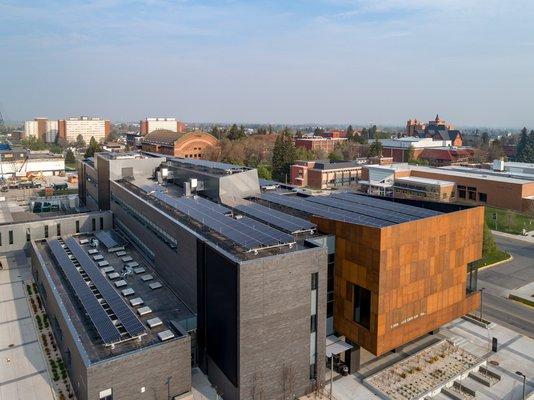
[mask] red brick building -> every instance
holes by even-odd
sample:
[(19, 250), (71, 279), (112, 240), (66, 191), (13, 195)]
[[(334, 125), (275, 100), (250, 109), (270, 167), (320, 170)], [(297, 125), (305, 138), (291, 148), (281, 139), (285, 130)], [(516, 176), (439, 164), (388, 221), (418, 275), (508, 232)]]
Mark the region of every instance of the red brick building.
[(142, 138), (141, 143), (142, 150), (148, 152), (153, 152), (168, 155), (187, 158), (203, 158), (207, 149), (218, 145), (218, 140), (210, 134), (202, 131), (196, 131), (185, 133), (180, 133), (167, 130), (157, 130), (148, 134)]
[(341, 143), (347, 140), (347, 138), (339, 137), (322, 137), (316, 136), (308, 138), (295, 138), (295, 147), (302, 147), (314, 151), (321, 150), (327, 153), (332, 152), (337, 144)]

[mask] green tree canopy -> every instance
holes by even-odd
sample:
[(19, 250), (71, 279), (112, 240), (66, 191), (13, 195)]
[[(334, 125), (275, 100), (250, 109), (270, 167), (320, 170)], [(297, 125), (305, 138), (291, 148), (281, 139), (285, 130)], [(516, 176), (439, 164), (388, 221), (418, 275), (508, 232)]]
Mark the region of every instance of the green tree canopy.
[(242, 125), (238, 128), (236, 124), (233, 124), (229, 130), (228, 133), (227, 138), (231, 140), (238, 140), (243, 138), (247, 136), (246, 135), (244, 129)]
[(383, 148), (382, 143), (377, 140), (376, 140), (370, 145), (369, 152), (369, 156), (374, 157), (381, 156), (382, 154)]
[(46, 146), (42, 139), (39, 138), (35, 136), (30, 136), (26, 139), (23, 139), (21, 142), (22, 146), (30, 150), (36, 151), (45, 150)]
[(76, 162), (74, 153), (73, 153), (71, 149), (67, 149), (66, 153), (65, 154), (65, 163), (68, 164), (73, 164)]
[(80, 134), (79, 134), (76, 139), (76, 140), (75, 144), (76, 148), (84, 148), (86, 147), (86, 143), (82, 135)]
[(89, 144), (89, 145), (86, 150), (84, 156), (85, 158), (94, 157), (94, 154), (102, 151), (102, 146), (98, 143), (94, 137), (91, 137)]
[(288, 176), (289, 178), (290, 167), (296, 160), (296, 149), (291, 136), (287, 130), (285, 130), (280, 133), (276, 139), (273, 150), (272, 163), (272, 177), (276, 180), (283, 182), (287, 182)]
[(257, 170), (259, 178), (270, 180), (272, 179), (272, 176), (271, 171), (269, 166), (265, 165), (259, 165), (257, 168)]

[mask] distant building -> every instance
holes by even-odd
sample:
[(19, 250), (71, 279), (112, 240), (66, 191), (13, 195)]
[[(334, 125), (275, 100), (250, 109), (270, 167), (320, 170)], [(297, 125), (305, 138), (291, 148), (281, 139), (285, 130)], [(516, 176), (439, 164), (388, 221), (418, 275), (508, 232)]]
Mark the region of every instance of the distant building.
[(162, 118), (158, 117), (154, 118), (148, 118), (148, 117), (140, 121), (140, 132), (141, 136), (145, 136), (148, 134), (157, 130), (168, 130), (173, 132), (182, 133), (186, 132), (186, 126), (183, 122), (179, 121), (175, 118)]
[(408, 119), (406, 126), (406, 136), (433, 138), (436, 140), (450, 140), (452, 146), (462, 146), (463, 142), (463, 139), (460, 131), (456, 130), (453, 125), (442, 119), (437, 114), (435, 119), (430, 121), (426, 124), (415, 119)]
[(163, 154), (173, 156), (188, 158), (204, 158), (207, 150), (217, 145), (218, 141), (215, 137), (208, 133), (200, 131), (195, 131), (186, 133), (182, 133), (161, 129), (152, 132), (141, 138), (141, 146), (143, 151)]
[(312, 136), (314, 137), (296, 138), (295, 141), (295, 147), (301, 147), (314, 151), (321, 150), (327, 153), (332, 152), (337, 144), (341, 143), (347, 140), (347, 138), (341, 137), (330, 137)]
[[(395, 196), (400, 192), (399, 183), (404, 178), (409, 178), (415, 182), (423, 183), (422, 178), (429, 181), (427, 187), (419, 196), (415, 191), (410, 192), (404, 191), (401, 197), (419, 198), (423, 197), (431, 200), (448, 201), (453, 201), (466, 204), (477, 204), (521, 211), (534, 211), (534, 165), (509, 165), (510, 170), (492, 170), (471, 168), (459, 166), (448, 166), (436, 168), (403, 164), (395, 164), (387, 166), (368, 165), (363, 167), (361, 184), (366, 185), (368, 193)], [(438, 197), (433, 195), (437, 191), (430, 188), (431, 181), (435, 181), (435, 186), (439, 186)], [(442, 183), (454, 183), (455, 187), (453, 193), (449, 191), (449, 186)]]
[(356, 184), (360, 176), (362, 165), (354, 161), (332, 162), (328, 160), (320, 160), (316, 161), (299, 161), (290, 167), (291, 184), (302, 187), (309, 187), (313, 189), (324, 189), (328, 188), (348, 186)]
[(49, 120), (46, 118), (36, 118), (32, 121), (26, 121), (24, 128), (24, 134), (26, 138), (32, 136), (40, 139), (44, 142), (48, 143), (52, 143), (56, 142), (58, 135), (58, 120)]
[(63, 155), (59, 154), (52, 154), (47, 151), (31, 151), (19, 149), (0, 150), (0, 178), (25, 177), (31, 174), (48, 176), (57, 175), (65, 171), (65, 163)]
[(110, 130), (110, 121), (97, 117), (81, 116), (58, 121), (58, 138), (69, 143), (75, 142), (80, 134), (87, 144), (93, 136), (97, 142), (105, 139), (109, 136)]
[(320, 136), (320, 137), (337, 139), (342, 138), (347, 138), (347, 132), (343, 130), (331, 130), (327, 131), (318, 131), (315, 136)]

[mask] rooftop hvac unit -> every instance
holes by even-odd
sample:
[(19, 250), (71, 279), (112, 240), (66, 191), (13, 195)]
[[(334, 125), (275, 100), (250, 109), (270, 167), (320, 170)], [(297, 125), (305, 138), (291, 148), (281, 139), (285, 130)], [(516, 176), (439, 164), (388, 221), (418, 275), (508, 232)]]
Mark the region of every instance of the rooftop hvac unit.
[(190, 181), (191, 189), (197, 189), (198, 184), (198, 180), (195, 178), (191, 178)]
[(504, 171), (505, 169), (505, 165), (504, 160), (500, 159), (498, 160), (494, 160), (493, 162), (492, 169), (495, 171)]

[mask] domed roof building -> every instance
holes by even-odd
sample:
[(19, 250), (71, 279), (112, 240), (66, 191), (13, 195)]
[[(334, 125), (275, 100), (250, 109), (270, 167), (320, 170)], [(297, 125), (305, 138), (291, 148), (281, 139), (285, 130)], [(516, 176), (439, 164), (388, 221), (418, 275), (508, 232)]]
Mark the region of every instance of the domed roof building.
[(193, 131), (184, 133), (174, 132), (170, 130), (163, 129), (159, 129), (149, 133), (141, 139), (141, 146), (143, 151), (163, 154), (173, 156), (189, 158), (203, 158), (207, 149), (218, 146), (218, 140), (209, 133), (201, 131)]

